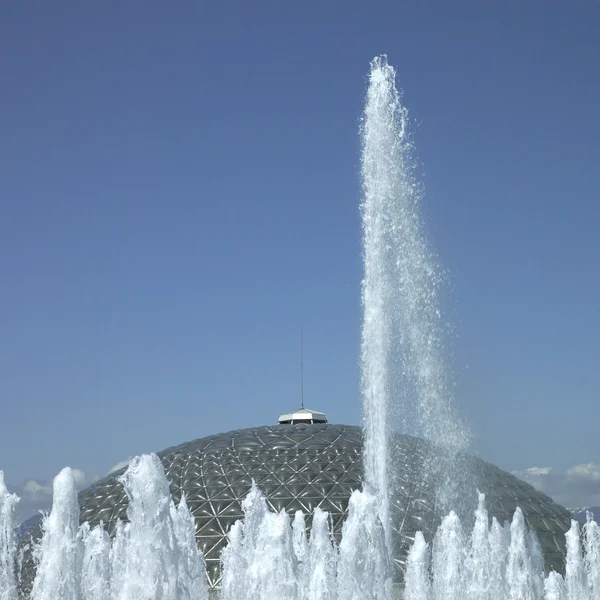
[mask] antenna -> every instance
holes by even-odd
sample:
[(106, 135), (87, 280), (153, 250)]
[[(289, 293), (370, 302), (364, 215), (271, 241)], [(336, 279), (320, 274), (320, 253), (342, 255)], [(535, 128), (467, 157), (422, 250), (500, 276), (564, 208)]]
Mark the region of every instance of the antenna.
[(303, 332), (301, 328), (301, 382), (301, 398), (302, 410), (304, 407), (304, 395), (303, 374)]

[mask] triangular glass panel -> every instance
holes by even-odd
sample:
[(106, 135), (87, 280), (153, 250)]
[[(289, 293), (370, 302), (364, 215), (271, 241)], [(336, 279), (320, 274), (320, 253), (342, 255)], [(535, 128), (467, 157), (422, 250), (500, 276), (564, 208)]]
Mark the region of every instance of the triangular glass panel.
[(221, 529), (219, 525), (218, 519), (214, 518), (213, 519), (207, 520), (206, 523), (196, 530), (196, 536), (204, 538), (218, 536), (222, 535)]

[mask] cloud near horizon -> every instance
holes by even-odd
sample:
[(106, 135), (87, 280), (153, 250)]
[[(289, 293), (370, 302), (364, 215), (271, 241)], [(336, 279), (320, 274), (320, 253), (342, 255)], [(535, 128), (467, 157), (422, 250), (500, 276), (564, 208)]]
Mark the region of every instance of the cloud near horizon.
[(128, 466), (131, 460), (131, 457), (127, 459), (119, 462), (112, 467), (108, 470), (107, 475), (111, 475), (110, 474), (123, 468)]
[(600, 506), (600, 463), (589, 462), (572, 466), (563, 473), (555, 473), (551, 467), (542, 467), (534, 466), (521, 470), (513, 471), (514, 475), (522, 479), (544, 493), (548, 495), (558, 503), (566, 507), (571, 508), (590, 506)]
[[(41, 512), (46, 512), (50, 510), (52, 505), (52, 497), (53, 493), (52, 482), (30, 479), (19, 485), (7, 485), (10, 492), (16, 494), (20, 499), (15, 510), (16, 523), (20, 523)], [(80, 469), (72, 468), (71, 470), (77, 491), (83, 489), (99, 478), (90, 478)]]
[[(50, 511), (52, 504), (53, 488), (52, 481), (46, 481), (30, 479), (19, 485), (7, 485), (10, 492), (16, 494), (20, 499), (16, 507), (15, 515), (18, 524), (41, 512), (46, 512)], [(71, 469), (77, 491), (82, 490), (103, 477), (103, 476), (87, 476), (82, 470), (75, 468)], [(104, 476), (109, 475), (127, 466), (131, 460), (131, 457), (119, 462), (109, 469)]]

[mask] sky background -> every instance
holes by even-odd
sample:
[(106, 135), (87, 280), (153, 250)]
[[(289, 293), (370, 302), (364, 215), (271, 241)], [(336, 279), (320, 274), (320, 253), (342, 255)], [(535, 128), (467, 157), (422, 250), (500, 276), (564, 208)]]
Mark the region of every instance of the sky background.
[(306, 405), (326, 412), (331, 422), (361, 424), (359, 376), (361, 250), (358, 128), (371, 58), (387, 52), (411, 115), (424, 194), (423, 211), (432, 243), (451, 279), (445, 315), (452, 328), (448, 363), (454, 374), (458, 409), (475, 431), (474, 452), (504, 469), (516, 471), (564, 504), (600, 504), (600, 237), (598, 233), (600, 176), (600, 4), (592, 0), (328, 2), (78, 2), (2, 2), (0, 22), (0, 462), (10, 486), (24, 496), (21, 516), (48, 502), (49, 482), (64, 465), (75, 467), (82, 487), (129, 457), (218, 432), (270, 423), (300, 402), (299, 339), (303, 327)]

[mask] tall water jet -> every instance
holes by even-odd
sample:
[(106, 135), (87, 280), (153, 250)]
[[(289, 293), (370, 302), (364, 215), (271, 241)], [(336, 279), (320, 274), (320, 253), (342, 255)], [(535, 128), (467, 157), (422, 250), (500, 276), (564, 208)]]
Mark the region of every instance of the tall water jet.
[(459, 518), (452, 512), (444, 518), (434, 538), (432, 559), (433, 583), (432, 590), (435, 599), (454, 600), (463, 600), (465, 579), (464, 570), (464, 564), (467, 553), (464, 536)]
[(507, 568), (506, 572), (508, 599), (513, 600), (536, 600), (541, 598), (540, 590), (543, 586), (542, 573), (535, 568), (535, 562), (532, 558), (531, 538), (528, 534), (522, 510), (518, 507), (514, 514), (510, 529), (511, 540), (508, 552)]
[(301, 576), (303, 600), (336, 600), (337, 549), (332, 536), (330, 527), (329, 514), (317, 507), (314, 512), (306, 562)]
[(392, 596), (391, 559), (387, 551), (385, 532), (377, 511), (378, 499), (365, 491), (355, 490), (350, 497), (347, 518), (343, 525), (342, 536), (339, 547), (339, 556), (337, 576), (338, 600), (389, 600)]
[(490, 575), (489, 571), (490, 565), (489, 557), (490, 553), (490, 545), (488, 523), (488, 513), (485, 507), (485, 494), (479, 494), (479, 502), (477, 510), (475, 514), (475, 522), (471, 537), (471, 541), (465, 565), (466, 577), (468, 584), (466, 589), (467, 593), (467, 597), (476, 600), (485, 598), (489, 590), (490, 580)]
[(509, 524), (502, 526), (494, 516), (493, 516), (488, 538), (489, 542), (489, 598), (504, 598), (505, 584), (508, 550), (510, 541), (510, 535)]
[[(167, 480), (161, 463), (156, 455), (143, 455), (131, 461), (127, 470), (121, 479), (129, 500), (127, 512), (129, 524), (118, 531), (114, 544), (113, 563), (112, 596), (114, 600), (193, 600), (206, 599), (207, 589), (203, 583), (204, 573), (203, 561), (195, 543), (195, 527), (184, 498), (177, 510), (173, 505)], [(121, 566), (116, 562), (119, 558), (124, 561)]]
[(600, 598), (600, 527), (597, 522), (592, 519), (591, 513), (587, 512), (587, 521), (583, 528), (583, 532), (585, 553), (585, 567), (587, 575), (587, 587), (591, 598)]
[(101, 524), (90, 530), (89, 523), (84, 523), (80, 529), (83, 542), (83, 559), (81, 581), (82, 594), (85, 600), (104, 600), (107, 596), (110, 589), (111, 572), (110, 563), (110, 537)]
[(243, 578), (239, 576), (239, 573), (244, 573), (247, 568), (247, 562), (244, 554), (243, 541), (243, 522), (240, 519), (233, 524), (228, 533), (228, 545), (222, 550), (221, 557), (221, 589), (220, 600), (235, 600), (239, 598), (243, 598), (246, 591), (245, 582)]
[(111, 591), (110, 600), (118, 600), (119, 589), (123, 584), (126, 578), (126, 561), (129, 545), (129, 541), (130, 523), (125, 523), (119, 520), (116, 524), (116, 529), (110, 552), (111, 586)]
[(380, 499), (379, 514), (389, 539), (388, 506), (388, 416), (390, 397), (389, 358), (395, 307), (393, 301), (395, 289), (389, 249), (390, 239), (396, 231), (390, 219), (395, 212), (398, 200), (396, 192), (396, 171), (402, 170), (405, 112), (400, 105), (395, 83), (395, 73), (384, 58), (375, 58), (372, 62), (362, 133), (362, 167), (363, 199), (361, 206), (363, 242), (364, 275), (362, 286), (363, 319), (361, 353), (361, 380), (365, 434), (364, 464), (366, 488)]
[(36, 551), (37, 559), (37, 568), (31, 595), (32, 600), (79, 600), (81, 593), (81, 572), (83, 552), (79, 530), (79, 507), (76, 488), (71, 468), (66, 467), (55, 477), (53, 484), (53, 503), (51, 512), (45, 519), (43, 525), (43, 537)]
[(134, 597), (143, 600), (152, 600), (156, 598), (163, 600), (176, 600), (176, 568), (171, 564), (176, 546), (170, 511), (171, 500), (168, 483), (162, 470), (162, 465), (156, 456), (145, 455), (134, 459), (121, 479), (129, 500), (127, 513), (130, 523), (124, 567), (122, 571), (122, 580), (114, 580), (114, 597), (118, 600), (127, 600)]
[(208, 584), (206, 576), (206, 567), (203, 554), (198, 548), (195, 536), (195, 522), (186, 502), (185, 494), (182, 494), (180, 502), (177, 508), (171, 503), (171, 515), (174, 525), (175, 536), (179, 553), (178, 569), (177, 596), (178, 600), (198, 600), (208, 597)]
[(566, 600), (566, 591), (563, 579), (561, 575), (553, 571), (551, 571), (544, 583), (544, 588), (545, 600)]
[(298, 561), (295, 554), (292, 528), (288, 517), (284, 511), (277, 513), (270, 511), (264, 497), (254, 482), (252, 488), (243, 502), (244, 520), (236, 522), (229, 531), (229, 545), (222, 551), (222, 577), (221, 600), (260, 600), (264, 598), (276, 598), (280, 600), (298, 600)]
[(567, 596), (569, 600), (576, 600), (583, 599), (587, 585), (584, 568), (584, 562), (582, 554), (582, 546), (580, 541), (579, 522), (572, 520), (571, 528), (566, 534), (566, 563), (565, 584), (567, 592)]
[(406, 433), (423, 437), (435, 444), (445, 446), (442, 464), (432, 462), (425, 466), (437, 480), (437, 491), (440, 511), (456, 510), (460, 495), (458, 486), (463, 477), (464, 465), (456, 466), (457, 457), (468, 447), (469, 436), (467, 430), (454, 413), (451, 386), (448, 380), (444, 357), (444, 327), (440, 307), (440, 289), (443, 282), (442, 272), (429, 246), (420, 215), (420, 189), (414, 176), (413, 147), (407, 130), (408, 115), (395, 84), (395, 71), (384, 55), (372, 61), (362, 128), (362, 152), (361, 169), (363, 188), (362, 215), (364, 272), (362, 287), (363, 320), (361, 354), (361, 379), (365, 432), (365, 485), (380, 499), (379, 513), (389, 540), (388, 503), (388, 428), (392, 412), (401, 418)]
[(404, 600), (429, 600), (431, 591), (429, 572), (429, 549), (422, 532), (417, 532), (412, 546), (407, 558), (407, 563), (405, 577), (405, 589)]
[(16, 495), (9, 493), (4, 481), (4, 473), (0, 469), (0, 600), (17, 600), (17, 588), (15, 574), (15, 565), (16, 543), (14, 532), (14, 519), (15, 509), (19, 499)]
[(308, 553), (308, 542), (306, 534), (306, 527), (305, 516), (302, 511), (298, 510), (295, 514), (292, 526), (293, 534), (293, 548), (296, 558), (300, 563), (304, 562)]

